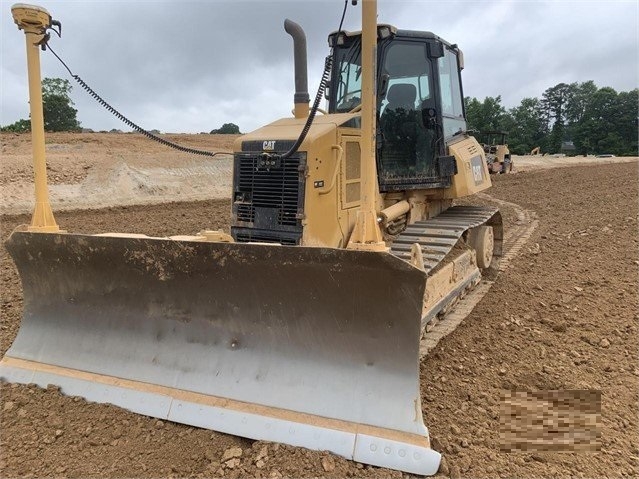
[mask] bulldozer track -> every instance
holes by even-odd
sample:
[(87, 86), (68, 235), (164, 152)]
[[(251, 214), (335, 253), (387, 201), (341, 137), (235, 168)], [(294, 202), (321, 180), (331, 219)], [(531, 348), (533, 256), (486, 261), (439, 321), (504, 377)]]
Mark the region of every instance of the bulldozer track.
[[(398, 257), (407, 261), (411, 260), (411, 251), (414, 244), (419, 244), (423, 254), (424, 269), (427, 274), (437, 267), (454, 247), (465, 232), (470, 229), (490, 222), (499, 212), (498, 208), (494, 207), (466, 206), (454, 206), (434, 218), (417, 222), (407, 227), (393, 242), (391, 248), (391, 253)], [(500, 234), (495, 236), (495, 250), (498, 256), (501, 252), (502, 239)]]
[[(423, 335), (420, 344), (420, 358), (424, 358), (436, 347), (440, 340), (455, 330), (493, 286), (495, 279), (484, 279), (476, 286), (472, 283), (468, 284), (459, 294), (455, 303), (446, 313), (430, 322)], [(502, 255), (494, 267), (498, 274), (508, 268), (511, 262), (519, 253), (539, 224), (536, 213), (530, 210), (523, 209), (519, 205), (494, 198), (486, 194), (479, 193), (477, 197), (490, 201), (498, 205), (511, 207), (516, 211), (517, 221), (514, 227), (508, 229), (504, 235)]]

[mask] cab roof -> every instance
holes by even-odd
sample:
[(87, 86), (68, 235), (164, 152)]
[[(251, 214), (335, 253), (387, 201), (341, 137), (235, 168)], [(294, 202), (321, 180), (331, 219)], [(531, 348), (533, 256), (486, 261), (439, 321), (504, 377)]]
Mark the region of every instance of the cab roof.
[[(422, 31), (398, 29), (394, 26), (389, 24), (378, 24), (377, 26), (379, 38), (385, 38), (385, 36), (380, 34), (380, 32), (385, 31), (389, 32), (394, 36), (405, 38), (420, 38), (440, 41), (445, 45), (451, 48), (456, 48), (457, 44), (452, 44), (435, 34), (429, 31)], [(360, 37), (362, 33), (361, 30), (356, 31), (352, 31), (341, 30), (341, 33), (348, 38)], [(336, 36), (340, 31), (334, 31), (329, 34), (328, 38), (329, 46), (331, 46), (331, 39)]]

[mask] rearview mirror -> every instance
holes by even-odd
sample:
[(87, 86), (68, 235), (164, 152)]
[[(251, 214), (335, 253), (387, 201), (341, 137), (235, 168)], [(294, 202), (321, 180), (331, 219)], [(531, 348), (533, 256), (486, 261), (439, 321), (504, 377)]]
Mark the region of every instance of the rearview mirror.
[(382, 74), (381, 77), (378, 94), (380, 98), (385, 97), (390, 77), (389, 74)]

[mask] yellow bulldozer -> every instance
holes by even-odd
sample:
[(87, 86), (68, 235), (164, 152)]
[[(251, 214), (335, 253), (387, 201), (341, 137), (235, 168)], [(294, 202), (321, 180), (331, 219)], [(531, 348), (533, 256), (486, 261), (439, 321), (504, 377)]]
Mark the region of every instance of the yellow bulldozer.
[[(18, 336), (0, 363), (0, 377), (10, 382), (58, 385), (63, 393), (121, 406), (137, 413), (259, 440), (275, 441), (334, 453), (359, 462), (430, 476), (438, 470), (441, 455), (432, 449), (421, 411), (419, 345), (427, 324), (481, 279), (481, 273), (501, 252), (503, 233), (501, 216), (497, 208), (453, 205), (455, 200), (489, 188), (491, 184), (482, 146), (466, 132), (461, 76), (463, 56), (458, 47), (429, 32), (403, 30), (376, 22), (376, 0), (362, 1), (362, 32), (336, 31), (327, 37), (331, 50), (318, 94), (311, 107), (307, 86), (305, 34), (299, 25), (287, 20), (284, 29), (294, 37), (295, 89), (293, 114), (240, 137), (234, 146), (231, 234), (205, 230), (195, 235), (152, 237), (132, 233), (76, 234), (60, 230), (53, 217), (46, 192), (38, 44), (54, 21), (45, 9), (21, 4), (13, 7), (14, 20), (27, 36), (37, 206), (31, 224), (15, 230), (5, 244), (18, 269), (24, 289), (24, 313)], [(328, 111), (318, 109), (322, 97), (328, 98)]]
[(491, 174), (510, 173), (513, 171), (513, 163), (508, 145), (506, 140), (508, 133), (504, 131), (486, 131), (481, 134), (485, 143), (482, 144), (484, 150), (489, 171)]

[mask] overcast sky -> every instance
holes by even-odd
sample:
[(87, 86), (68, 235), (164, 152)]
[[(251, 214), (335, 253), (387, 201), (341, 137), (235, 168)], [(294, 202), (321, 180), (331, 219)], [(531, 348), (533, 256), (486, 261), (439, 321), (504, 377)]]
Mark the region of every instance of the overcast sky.
[[(338, 27), (344, 0), (234, 1), (40, 1), (36, 4), (45, 7), (63, 26), (62, 38), (52, 37), (52, 46), (69, 67), (118, 110), (142, 127), (167, 132), (207, 132), (228, 122), (237, 123), (244, 133), (291, 113), (294, 86), (292, 41), (282, 28), (285, 17), (298, 22), (306, 31), (309, 53), (309, 91), (314, 98), (325, 58), (328, 53), (327, 34)], [(593, 80), (599, 87), (610, 86), (621, 92), (637, 88), (639, 64), (639, 8), (637, 0), (560, 1), (416, 1), (378, 0), (378, 23), (391, 23), (399, 28), (431, 31), (463, 49), (466, 67), (463, 73), (464, 95), (480, 98), (501, 95), (504, 107), (517, 106), (524, 97), (540, 97), (544, 90), (557, 84)], [(1, 126), (29, 116), (24, 34), (14, 25), (10, 11), (13, 2), (0, 0)], [(129, 129), (98, 104), (73, 81), (50, 52), (42, 52), (42, 77), (69, 78), (74, 86), (71, 95), (83, 127), (99, 130)], [(352, 8), (350, 0), (343, 28), (359, 31), (361, 23), (361, 5)]]

